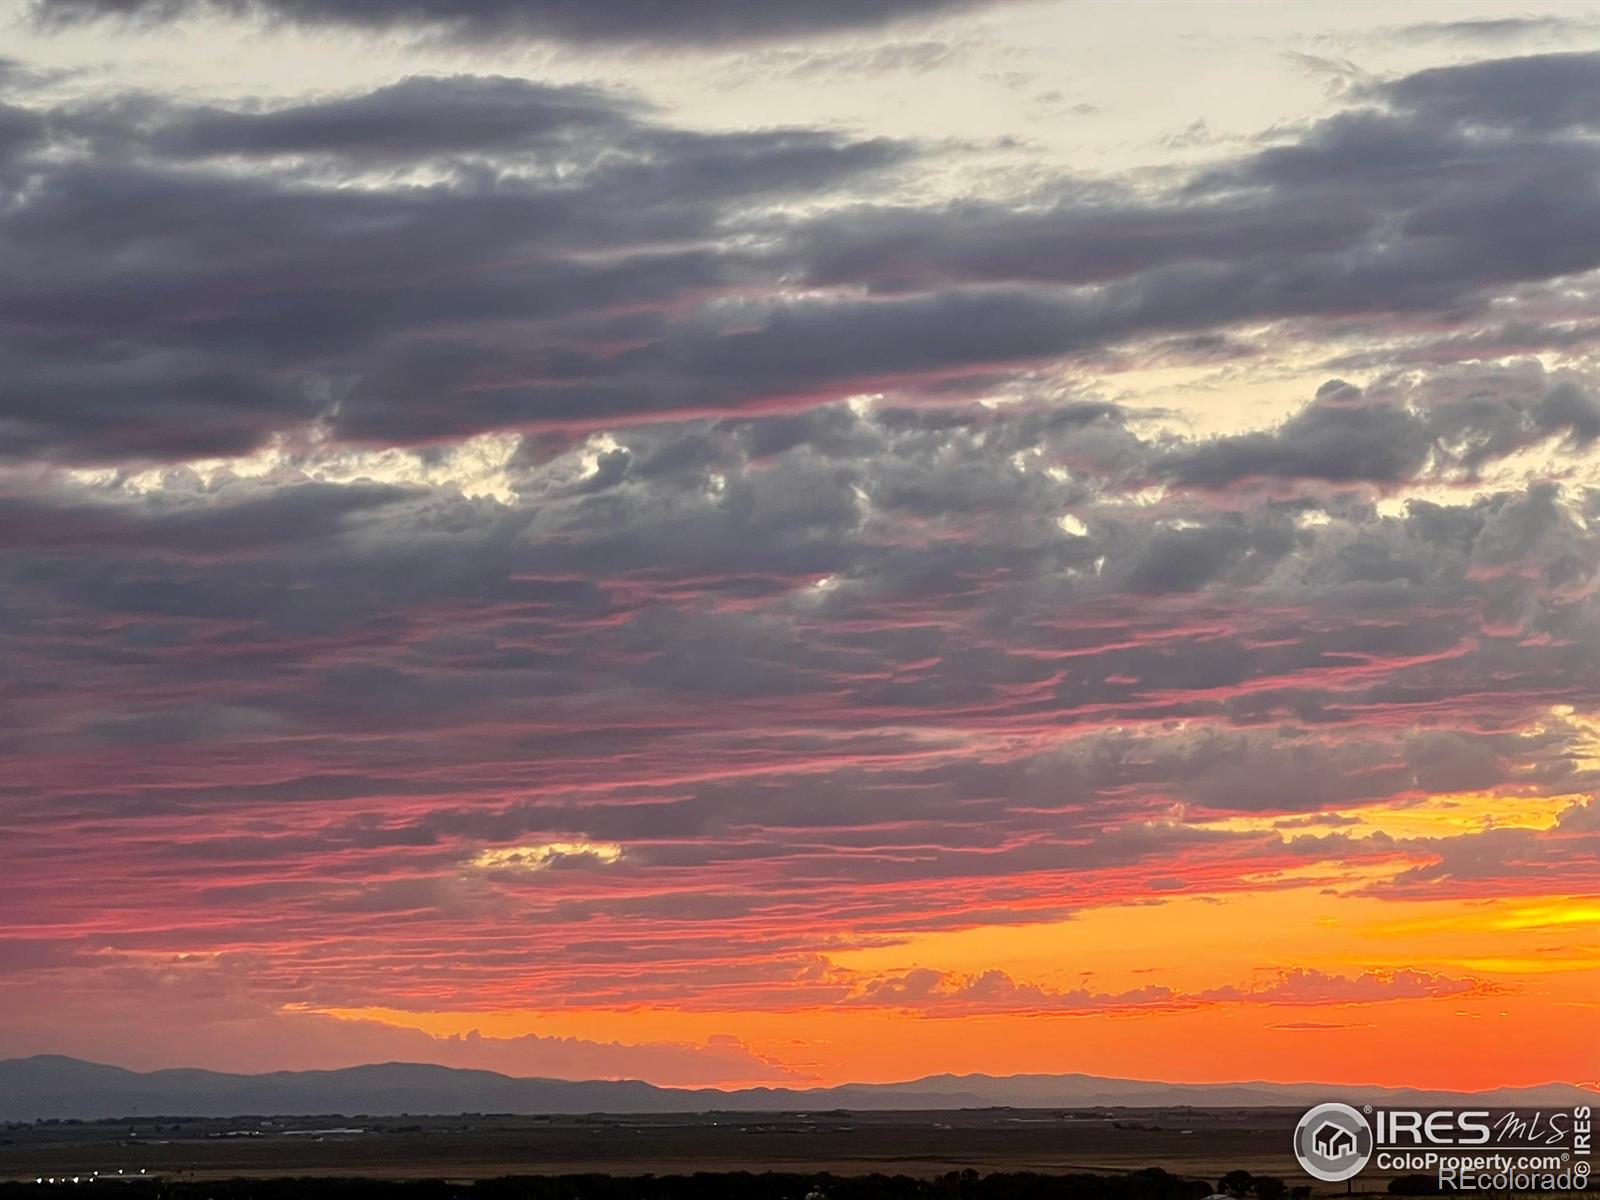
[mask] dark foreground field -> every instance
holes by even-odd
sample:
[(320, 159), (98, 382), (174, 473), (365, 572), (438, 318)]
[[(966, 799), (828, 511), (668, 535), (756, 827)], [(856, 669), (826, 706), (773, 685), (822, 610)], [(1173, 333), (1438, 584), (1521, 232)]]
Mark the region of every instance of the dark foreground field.
[[(112, 1178), (131, 1195), (157, 1177), (172, 1196), (311, 1196), (309, 1177), (346, 1180), (340, 1195), (474, 1196), (528, 1196), (567, 1200), (660, 1200), (720, 1194), (703, 1181), (688, 1192), (670, 1189), (662, 1177), (709, 1172), (779, 1173), (769, 1187), (743, 1187), (738, 1196), (804, 1200), (790, 1178), (882, 1175), (907, 1179), (893, 1197), (947, 1196), (929, 1181), (1001, 1173), (1077, 1173), (1119, 1178), (1154, 1167), (1202, 1185), (1201, 1197), (1230, 1170), (1274, 1177), (1296, 1187), (1307, 1183), (1289, 1152), (1294, 1110), (1154, 1110), (966, 1110), (951, 1112), (724, 1113), (669, 1115), (246, 1118), (227, 1120), (150, 1117), (112, 1122), (13, 1124), (0, 1131), (0, 1180)], [(656, 1177), (644, 1191), (609, 1192), (549, 1182), (550, 1177), (577, 1176)], [(474, 1190), (384, 1189), (360, 1180), (485, 1181)], [(239, 1192), (211, 1186), (192, 1191), (175, 1185), (243, 1178), (301, 1180)], [(831, 1200), (860, 1195), (840, 1182), (824, 1189)], [(548, 1176), (539, 1187), (504, 1182), (509, 1177)], [(1025, 1190), (972, 1193), (1015, 1200), (1033, 1194)], [(1386, 1180), (1363, 1175), (1360, 1186), (1381, 1191)], [(1192, 1187), (1166, 1195), (1154, 1200), (1182, 1200), (1198, 1190)]]
[[(930, 1180), (902, 1175), (833, 1176), (825, 1173), (701, 1173), (685, 1176), (578, 1175), (504, 1178), (469, 1182), (356, 1179), (325, 1177), (207, 1181), (138, 1181), (126, 1184), (93, 1184), (92, 1190), (151, 1200), (309, 1200), (338, 1197), (342, 1200), (800, 1200), (804, 1198), (834, 1200), (1203, 1200), (1211, 1185), (1153, 1169), (1119, 1176), (954, 1172)], [(61, 1185), (0, 1184), (0, 1196), (60, 1194)], [(1240, 1189), (1245, 1200), (1273, 1200), (1277, 1189), (1244, 1187)]]

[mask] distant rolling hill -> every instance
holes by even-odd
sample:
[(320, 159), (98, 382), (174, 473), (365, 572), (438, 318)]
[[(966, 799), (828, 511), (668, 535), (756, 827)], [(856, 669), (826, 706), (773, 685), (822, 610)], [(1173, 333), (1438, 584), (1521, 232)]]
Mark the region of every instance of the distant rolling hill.
[[(334, 1070), (239, 1075), (186, 1068), (141, 1072), (54, 1055), (0, 1060), (0, 1120), (143, 1116), (208, 1116), (322, 1114), (452, 1114), (466, 1112), (537, 1113), (755, 1111), (846, 1109), (949, 1109), (994, 1106), (1033, 1107), (1297, 1107), (1331, 1099), (1398, 1105), (1434, 1105), (1461, 1101), (1462, 1094), (1334, 1085), (1265, 1083), (1175, 1084), (1080, 1075), (938, 1075), (891, 1084), (851, 1084), (819, 1089), (757, 1088), (734, 1090), (663, 1088), (639, 1080), (567, 1080), (513, 1077), (492, 1072), (410, 1063), (384, 1063)], [(1595, 1096), (1567, 1084), (1474, 1093), (1475, 1104), (1552, 1108)]]

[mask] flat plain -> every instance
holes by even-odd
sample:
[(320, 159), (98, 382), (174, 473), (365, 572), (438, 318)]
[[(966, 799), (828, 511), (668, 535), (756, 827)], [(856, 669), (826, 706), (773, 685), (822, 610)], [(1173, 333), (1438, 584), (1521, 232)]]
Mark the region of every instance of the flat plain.
[[(299, 1176), (469, 1180), (532, 1174), (678, 1174), (701, 1171), (812, 1171), (846, 1175), (877, 1173), (930, 1177), (961, 1170), (1120, 1173), (1151, 1167), (1213, 1182), (1231, 1169), (1278, 1177), (1293, 1185), (1309, 1183), (1291, 1156), (1290, 1138), (1299, 1110), (1281, 1109), (997, 1109), (915, 1111), (535, 1116), (485, 1114), (385, 1117), (338, 1116), (211, 1119), (157, 1117), (91, 1122), (14, 1123), (0, 1130), (0, 1179), (31, 1180), (41, 1176), (156, 1175), (170, 1179)], [(1363, 1174), (1362, 1187), (1382, 1190), (1382, 1175)]]

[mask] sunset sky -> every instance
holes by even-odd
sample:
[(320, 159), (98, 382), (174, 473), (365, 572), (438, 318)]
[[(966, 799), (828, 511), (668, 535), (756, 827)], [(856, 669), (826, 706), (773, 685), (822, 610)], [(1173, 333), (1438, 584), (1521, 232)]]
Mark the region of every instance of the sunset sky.
[(1482, 1087), (1600, 1079), (1600, 17), (1590, 4), (759, 0), (15, 0), (0, 25), (0, 1056), (56, 1052), (134, 1067), (311, 1068), (404, 1058), (532, 1075), (799, 1086), (979, 1071)]

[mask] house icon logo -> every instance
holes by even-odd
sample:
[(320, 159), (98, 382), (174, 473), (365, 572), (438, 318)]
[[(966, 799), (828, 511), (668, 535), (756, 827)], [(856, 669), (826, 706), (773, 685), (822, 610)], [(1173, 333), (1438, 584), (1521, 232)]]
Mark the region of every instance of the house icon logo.
[(1326, 1158), (1338, 1160), (1356, 1152), (1355, 1134), (1330, 1121), (1323, 1124), (1313, 1135), (1313, 1147)]
[(1372, 1131), (1364, 1115), (1348, 1105), (1331, 1102), (1315, 1106), (1303, 1115), (1294, 1132), (1294, 1148), (1296, 1157), (1308, 1174), (1324, 1182), (1341, 1182), (1352, 1178), (1365, 1167), (1372, 1154), (1374, 1142)]

